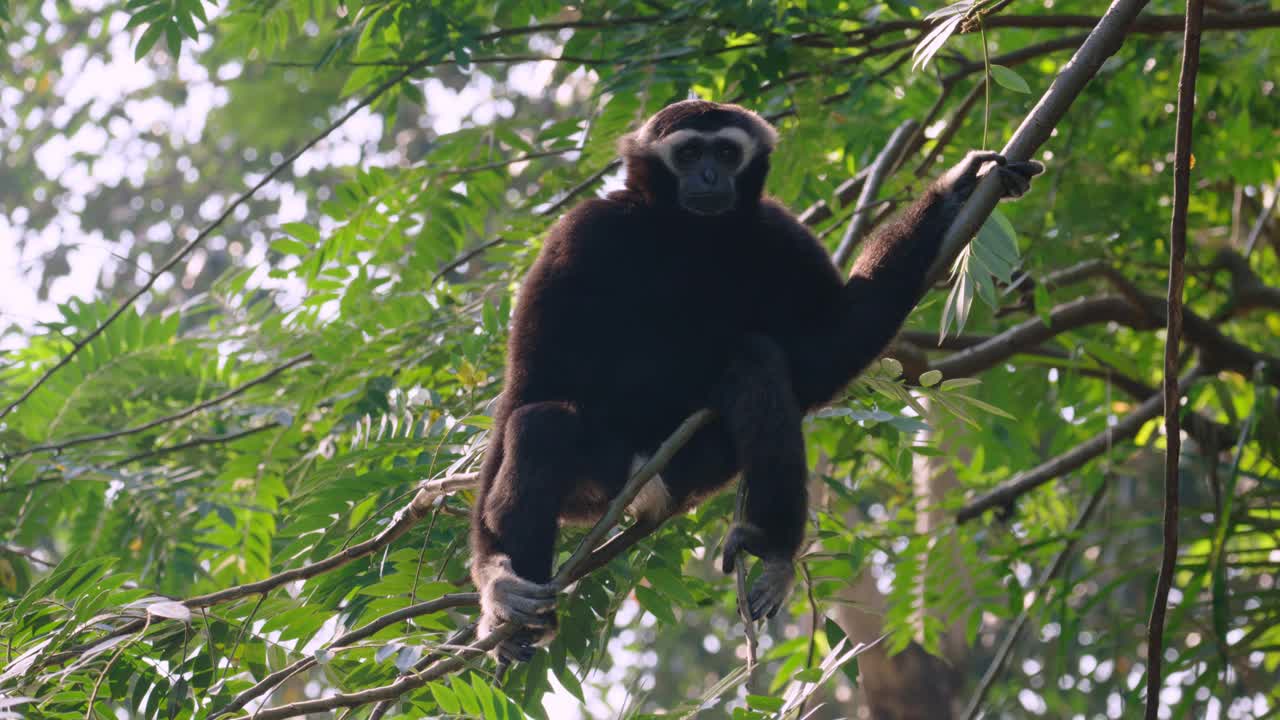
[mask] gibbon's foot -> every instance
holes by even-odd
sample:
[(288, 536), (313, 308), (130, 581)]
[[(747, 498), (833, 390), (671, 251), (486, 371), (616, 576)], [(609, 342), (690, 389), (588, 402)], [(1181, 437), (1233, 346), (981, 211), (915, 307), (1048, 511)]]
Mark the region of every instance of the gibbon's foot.
[(479, 588), (482, 612), (477, 634), (481, 638), (488, 636), (500, 625), (509, 622), (522, 626), (516, 633), (495, 647), (494, 652), (500, 659), (508, 661), (525, 661), (531, 658), (536, 649), (549, 643), (555, 636), (557, 628), (555, 605), (557, 590), (553, 585), (535, 583), (520, 577), (511, 570), (509, 558), (492, 561), (483, 573)]
[(763, 556), (764, 533), (758, 528), (750, 525), (739, 524), (732, 528), (726, 541), (722, 563), (722, 572), (732, 574), (739, 556), (745, 552), (762, 558), (763, 570), (748, 591), (747, 605), (748, 617), (753, 621), (775, 616), (787, 599), (794, 581), (794, 564), (790, 557), (780, 557), (775, 555)]
[(1001, 198), (1018, 199), (1030, 189), (1031, 178), (1045, 171), (1042, 163), (1035, 161), (1028, 161), (1009, 163), (1004, 156), (996, 152), (978, 151), (970, 151), (963, 160), (942, 176), (942, 183), (945, 188), (966, 200), (971, 194), (979, 179), (994, 170), (1001, 183), (1002, 191)]

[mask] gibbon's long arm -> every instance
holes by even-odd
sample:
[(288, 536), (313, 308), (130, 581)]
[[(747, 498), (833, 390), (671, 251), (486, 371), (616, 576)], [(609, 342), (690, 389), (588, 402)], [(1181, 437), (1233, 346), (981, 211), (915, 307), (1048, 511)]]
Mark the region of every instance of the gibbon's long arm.
[[(825, 307), (816, 309), (823, 321), (783, 336), (798, 401), (806, 410), (828, 401), (885, 349), (920, 299), (927, 272), (937, 256), (946, 231), (974, 189), (981, 174), (994, 168), (1002, 182), (1005, 198), (1017, 198), (1029, 189), (1031, 178), (1044, 170), (1039, 162), (1006, 163), (1000, 154), (974, 151), (937, 181), (909, 208), (869, 240), (836, 298), (819, 300)], [(812, 268), (814, 278), (831, 272)]]

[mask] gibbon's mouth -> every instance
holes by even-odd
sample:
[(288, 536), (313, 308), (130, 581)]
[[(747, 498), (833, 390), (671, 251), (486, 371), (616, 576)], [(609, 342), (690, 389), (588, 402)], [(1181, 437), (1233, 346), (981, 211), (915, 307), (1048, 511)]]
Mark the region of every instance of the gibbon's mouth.
[(734, 203), (734, 196), (729, 193), (686, 193), (681, 200), (681, 206), (688, 211), (696, 215), (711, 216), (722, 214), (731, 210)]

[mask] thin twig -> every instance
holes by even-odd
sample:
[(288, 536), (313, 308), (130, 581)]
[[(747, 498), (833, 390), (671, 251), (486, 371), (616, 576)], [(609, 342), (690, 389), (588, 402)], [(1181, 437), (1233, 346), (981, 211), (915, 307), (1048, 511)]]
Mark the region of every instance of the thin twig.
[(122, 642), (109, 659), (95, 682), (86, 706), (85, 720), (91, 720), (93, 716), (93, 708), (102, 683), (112, 666), (127, 647), (145, 634), (149, 626), (152, 615), (148, 613), (146, 619), (134, 637), (127, 641)]
[[(1008, 629), (996, 653), (973, 694), (962, 716), (966, 720), (976, 720), (981, 711), (987, 694), (1002, 671), (1021, 632), (1029, 618), (1032, 605), (1024, 605), (1018, 616)], [(1037, 596), (1042, 596), (1047, 592), (1052, 581), (1066, 564), (1066, 560), (1080, 540), (1081, 534), (1104, 495), (1107, 485), (1102, 482), (1092, 494), (1066, 534), (1066, 543), (1043, 571), (1037, 583), (1035, 592)]]
[(1187, 215), (1189, 199), (1195, 86), (1199, 63), (1201, 24), (1203, 17), (1203, 0), (1187, 0), (1186, 20), (1181, 71), (1179, 83), (1174, 158), (1174, 193), (1170, 235), (1170, 245), (1163, 389), (1166, 451), (1165, 461), (1162, 559), (1147, 630), (1147, 677), (1146, 720), (1156, 720), (1159, 712), (1164, 645), (1163, 636), (1168, 597), (1176, 567), (1178, 547), (1180, 428), (1179, 409), (1180, 399), (1176, 379), (1179, 363), (1186, 247)]
[(35, 550), (7, 543), (0, 543), (0, 552), (5, 552), (22, 557), (26, 558), (29, 562), (52, 568), (56, 566), (56, 562), (44, 559), (37, 555)]
[(194, 447), (216, 444), (225, 444), (262, 432), (283, 426), (278, 421), (271, 421), (261, 425), (221, 435), (196, 437), (173, 445), (158, 447), (131, 455), (110, 465), (111, 468), (117, 468), (142, 459), (154, 457)]
[[(754, 691), (757, 671), (758, 653), (758, 642), (755, 624), (751, 616), (747, 579), (748, 569), (743, 552), (734, 559), (738, 614), (743, 623), (747, 647), (747, 687), (749, 691)], [(740, 479), (736, 497), (733, 521), (735, 527), (744, 522), (747, 491), (745, 479)]]
[(507, 241), (505, 238), (500, 237), (493, 240), (488, 241), (461, 254), (441, 267), (433, 276), (427, 286), (432, 287), (444, 276), (488, 250)]
[(946, 124), (935, 140), (929, 152), (913, 172), (917, 178), (924, 177), (943, 151), (948, 146), (967, 116), (982, 94), (983, 88), (983, 83), (976, 83), (953, 112)]
[(1272, 189), (1272, 198), (1261, 209), (1259, 215), (1254, 224), (1246, 241), (1242, 254), (1247, 262), (1256, 246), (1257, 242), (1261, 236), (1267, 222), (1271, 217), (1280, 198), (1280, 180), (1277, 180)]

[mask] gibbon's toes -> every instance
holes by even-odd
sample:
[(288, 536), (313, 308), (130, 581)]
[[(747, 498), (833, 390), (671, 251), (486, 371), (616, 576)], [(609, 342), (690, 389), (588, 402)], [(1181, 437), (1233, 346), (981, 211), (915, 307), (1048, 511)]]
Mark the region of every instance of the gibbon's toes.
[(733, 574), (738, 556), (744, 551), (758, 557), (759, 553), (760, 542), (763, 538), (763, 532), (751, 525), (739, 524), (732, 527), (725, 541), (721, 567), (724, 574)]
[(790, 592), (794, 577), (793, 563), (788, 560), (769, 560), (764, 563), (764, 568), (748, 594), (748, 615), (753, 621), (775, 616), (785, 602)]

